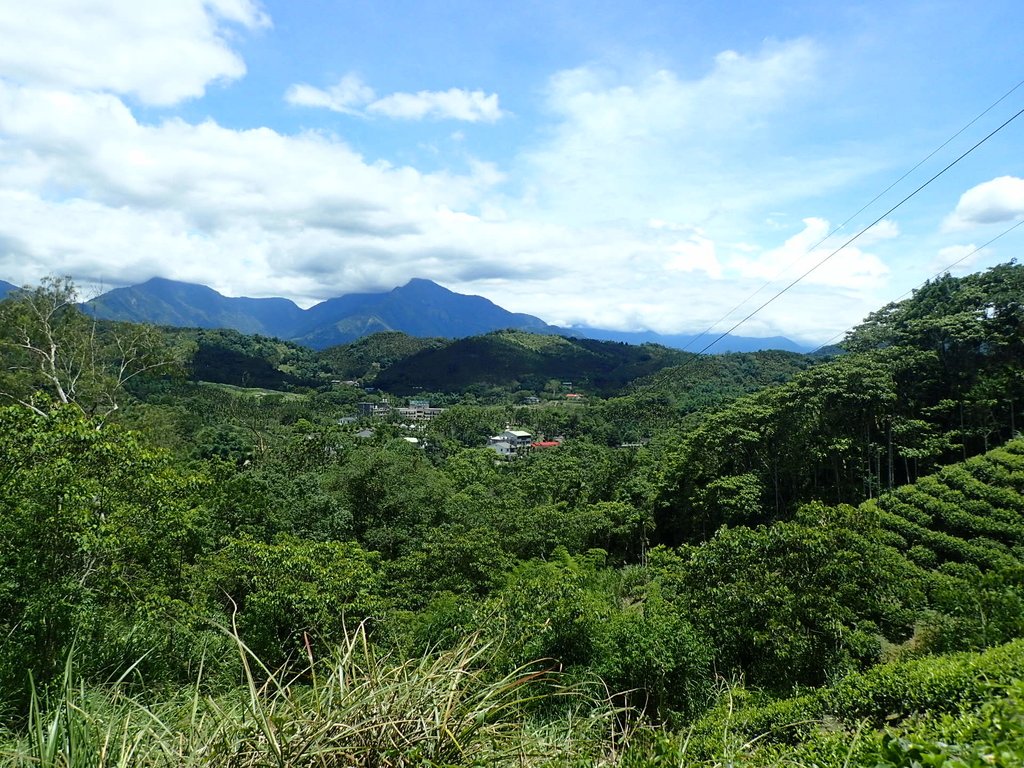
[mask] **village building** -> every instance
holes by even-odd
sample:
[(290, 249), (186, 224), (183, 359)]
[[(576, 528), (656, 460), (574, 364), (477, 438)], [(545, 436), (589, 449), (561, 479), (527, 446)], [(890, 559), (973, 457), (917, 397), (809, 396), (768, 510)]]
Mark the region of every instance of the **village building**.
[(561, 445), (560, 441), (550, 440), (544, 440), (540, 441), (536, 441), (531, 443), (531, 449), (545, 449), (557, 447)]
[(495, 452), (501, 459), (511, 459), (515, 454), (512, 445), (506, 441), (493, 441), (488, 443), (487, 447)]
[(429, 421), (435, 418), (444, 412), (445, 408), (434, 407), (430, 407), (429, 402), (425, 401), (419, 401), (409, 400), (409, 407), (401, 407), (397, 409), (397, 413), (401, 418), (415, 421)]
[(390, 414), (391, 410), (390, 404), (386, 400), (380, 403), (370, 402), (361, 402), (357, 404), (360, 416), (365, 418), (382, 417)]
[(489, 438), (489, 443), (504, 442), (509, 443), (514, 450), (521, 450), (529, 448), (533, 440), (533, 435), (528, 431), (507, 429), (498, 435)]

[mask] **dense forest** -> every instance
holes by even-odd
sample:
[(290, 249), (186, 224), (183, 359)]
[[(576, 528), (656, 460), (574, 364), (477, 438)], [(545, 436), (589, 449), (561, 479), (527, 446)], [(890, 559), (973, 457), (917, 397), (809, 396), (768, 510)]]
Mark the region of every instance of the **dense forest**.
[[(867, 317), (831, 356), (768, 352), (699, 356), (671, 350), (506, 331), (454, 342), (386, 333), (319, 352), (263, 336), (96, 321), (79, 311), (72, 282), (57, 278), (10, 294), (0, 311), (0, 765), (429, 766), (479, 765), (740, 766), (1018, 766), (1024, 763), (1024, 381), (1024, 266), (1011, 263), (960, 279), (947, 275)], [(507, 429), (529, 432), (535, 444), (506, 458), (488, 447), (488, 438)], [(419, 422), (400, 412), (407, 395), (444, 409)]]

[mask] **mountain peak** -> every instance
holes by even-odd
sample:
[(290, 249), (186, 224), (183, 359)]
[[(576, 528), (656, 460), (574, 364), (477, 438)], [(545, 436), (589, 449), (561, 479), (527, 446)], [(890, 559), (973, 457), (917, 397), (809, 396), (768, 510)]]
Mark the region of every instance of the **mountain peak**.
[(423, 278), (411, 278), (405, 285), (394, 288), (392, 293), (398, 292), (405, 293), (413, 292), (423, 294), (429, 293), (450, 295), (456, 295), (454, 292), (431, 280)]
[(213, 296), (221, 298), (227, 298), (212, 288), (205, 285), (174, 280), (158, 276), (151, 278), (143, 283), (128, 288), (127, 290), (139, 289), (148, 292), (160, 292), (164, 293), (173, 291), (190, 293), (194, 295)]
[[(591, 329), (559, 329), (532, 315), (510, 312), (483, 296), (459, 294), (427, 278), (410, 278), (406, 284), (380, 293), (348, 294), (326, 300), (306, 310), (283, 298), (227, 298), (208, 286), (154, 277), (142, 284), (113, 290), (86, 303), (89, 311), (101, 318), (184, 327), (223, 328), (277, 337), (316, 348), (346, 343), (377, 332), (398, 331), (417, 337), (464, 338), (506, 329), (624, 341), (635, 344), (651, 341), (669, 346), (681, 346), (682, 337), (621, 333)], [(753, 340), (745, 349), (766, 347), (763, 341)], [(782, 347), (789, 340), (781, 339), (771, 346)]]

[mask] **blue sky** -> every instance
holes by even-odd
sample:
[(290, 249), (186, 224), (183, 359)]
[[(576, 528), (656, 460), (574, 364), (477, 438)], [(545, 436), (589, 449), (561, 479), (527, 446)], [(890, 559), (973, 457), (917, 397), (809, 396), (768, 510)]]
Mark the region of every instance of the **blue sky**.
[[(47, 274), (72, 274), (87, 293), (156, 276), (205, 283), (228, 295), (287, 296), (304, 305), (342, 293), (388, 289), (420, 276), (558, 324), (680, 332), (727, 328), (877, 217), (1024, 106), (1024, 85), (833, 236), (818, 242), (1024, 78), (1020, 9), (1013, 2), (588, 2), (468, 2), (169, 0), (142, 5), (121, 0), (38, 0), (30, 14), (15, 0), (0, 2), (0, 279), (32, 283)], [(822, 343), (1024, 218), (1024, 116), (736, 331), (748, 335), (785, 335)], [(972, 271), (1019, 256), (1024, 238), (1023, 226), (967, 259), (953, 271)]]

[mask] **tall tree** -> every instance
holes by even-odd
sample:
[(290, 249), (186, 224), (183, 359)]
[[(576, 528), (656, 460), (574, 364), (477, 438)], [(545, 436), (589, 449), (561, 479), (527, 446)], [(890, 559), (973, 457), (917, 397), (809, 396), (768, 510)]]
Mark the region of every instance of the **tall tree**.
[(42, 415), (48, 411), (46, 400), (75, 407), (101, 424), (117, 409), (126, 383), (148, 372), (180, 365), (182, 357), (171, 352), (157, 328), (143, 325), (101, 323), (82, 312), (77, 303), (77, 291), (70, 277), (47, 277), (34, 289), (26, 288), (12, 294), (0, 306), (0, 348), (3, 354), (4, 368), (0, 391), (5, 397)]

